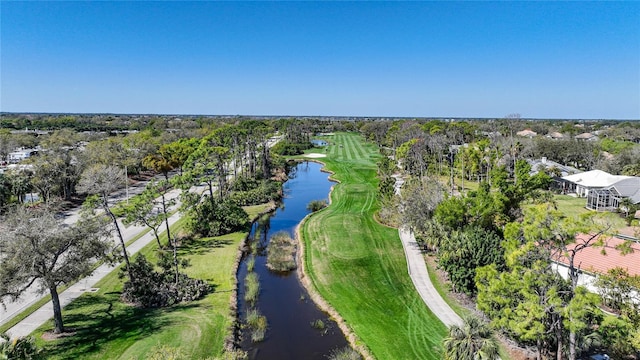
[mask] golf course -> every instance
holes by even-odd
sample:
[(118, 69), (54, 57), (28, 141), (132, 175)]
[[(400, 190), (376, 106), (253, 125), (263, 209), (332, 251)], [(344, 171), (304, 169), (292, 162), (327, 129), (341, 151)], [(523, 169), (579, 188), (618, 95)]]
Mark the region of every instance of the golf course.
[(304, 243), (307, 274), (318, 292), (340, 315), (366, 348), (378, 359), (440, 359), (440, 345), (447, 332), (446, 328), (426, 306), (417, 293), (408, 274), (405, 257), (397, 229), (384, 226), (375, 221), (374, 215), (378, 208), (377, 195), (376, 160), (381, 156), (375, 144), (367, 143), (359, 134), (338, 133), (324, 138), (330, 142), (325, 157), (320, 159), (333, 174), (332, 178), (338, 181), (331, 194), (331, 205), (307, 219), (300, 229)]
[[(396, 229), (380, 225), (373, 217), (379, 208), (377, 196), (376, 162), (380, 157), (377, 146), (352, 133), (339, 133), (325, 137), (330, 145), (320, 150), (316, 148), (309, 151), (326, 155), (319, 159), (338, 183), (332, 188), (330, 206), (309, 216), (300, 228), (304, 249), (306, 275), (317, 292), (332, 306), (355, 336), (355, 345), (378, 359), (441, 359), (441, 341), (446, 335), (447, 329), (428, 308), (417, 293), (408, 274), (404, 251)], [(232, 271), (238, 247), (247, 233), (236, 233), (213, 238), (197, 238), (181, 245), (179, 254), (191, 263), (184, 271), (190, 276), (206, 280), (216, 288), (201, 300), (159, 309), (145, 309), (120, 302), (123, 280), (116, 271), (104, 278), (92, 292), (87, 292), (64, 309), (65, 324), (70, 330), (70, 335), (52, 339), (46, 335), (53, 326), (51, 320), (33, 334), (46, 357), (53, 359), (79, 358), (94, 359), (117, 359), (148, 358), (153, 355), (195, 359), (215, 358), (223, 354), (223, 344), (232, 321), (229, 304), (234, 288), (234, 275)], [(141, 251), (152, 262), (157, 261), (156, 244), (151, 243)], [(184, 225), (184, 218), (171, 227), (173, 234), (180, 233)], [(252, 217), (266, 207), (261, 206), (249, 211)]]

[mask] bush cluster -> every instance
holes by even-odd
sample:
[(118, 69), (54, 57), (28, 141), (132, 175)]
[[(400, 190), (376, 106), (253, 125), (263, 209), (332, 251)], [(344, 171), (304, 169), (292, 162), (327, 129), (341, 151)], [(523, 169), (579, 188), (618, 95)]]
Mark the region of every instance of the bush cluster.
[(324, 200), (313, 200), (307, 204), (307, 210), (314, 212), (318, 211), (324, 208), (328, 205), (326, 201)]
[(268, 247), (267, 254), (267, 267), (271, 270), (284, 272), (292, 270), (296, 268), (295, 256), (296, 246), (295, 241), (285, 232), (278, 232), (271, 237)]
[(362, 359), (361, 355), (355, 350), (349, 347), (345, 347), (345, 348), (333, 350), (328, 358), (330, 359), (328, 360), (358, 360)]
[(131, 265), (131, 278), (124, 284), (122, 296), (124, 300), (147, 308), (164, 307), (183, 302), (187, 302), (196, 300), (202, 297), (211, 291), (211, 286), (202, 280), (189, 278), (186, 274), (179, 274), (177, 284), (175, 280), (175, 273), (170, 271), (156, 271), (153, 266), (143, 255), (139, 255)]
[(0, 359), (43, 359), (42, 349), (37, 346), (33, 337), (32, 336), (16, 338), (18, 339), (11, 340), (8, 334), (4, 333), (0, 333)]
[(211, 199), (207, 196), (203, 201), (194, 207), (191, 219), (188, 225), (192, 231), (205, 237), (222, 235), (245, 229), (248, 224), (248, 214), (239, 206), (234, 201), (227, 199), (220, 201)]
[(247, 314), (247, 325), (252, 331), (251, 338), (253, 342), (259, 342), (264, 340), (267, 327), (268, 323), (266, 317), (260, 313), (258, 309), (251, 309)]
[(301, 154), (308, 149), (313, 148), (313, 144), (310, 142), (291, 142), (286, 140), (282, 140), (272, 147), (271, 152), (280, 155), (297, 155)]
[(258, 183), (257, 183), (255, 187), (245, 190), (233, 192), (230, 197), (237, 205), (242, 206), (256, 205), (266, 203), (270, 201), (279, 199), (281, 192), (281, 183), (273, 181), (263, 181)]

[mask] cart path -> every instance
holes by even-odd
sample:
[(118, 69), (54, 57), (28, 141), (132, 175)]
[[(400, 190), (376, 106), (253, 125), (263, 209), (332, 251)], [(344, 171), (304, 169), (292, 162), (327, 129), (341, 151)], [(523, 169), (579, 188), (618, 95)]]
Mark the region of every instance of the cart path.
[[(399, 234), (404, 250), (407, 262), (408, 272), (416, 289), (425, 303), (434, 314), (448, 327), (455, 325), (462, 325), (463, 321), (451, 308), (444, 300), (437, 291), (431, 281), (422, 251), (417, 243), (414, 235), (407, 225), (404, 225), (399, 228)], [(392, 175), (395, 179), (394, 190), (397, 195), (401, 196), (400, 190), (405, 180), (398, 174)]]
[(434, 314), (448, 327), (452, 325), (462, 325), (462, 320), (451, 308), (444, 300), (437, 291), (431, 281), (422, 251), (416, 241), (413, 233), (404, 226), (399, 229), (399, 235), (403, 245), (407, 261), (408, 271), (414, 285), (416, 289), (425, 303)]

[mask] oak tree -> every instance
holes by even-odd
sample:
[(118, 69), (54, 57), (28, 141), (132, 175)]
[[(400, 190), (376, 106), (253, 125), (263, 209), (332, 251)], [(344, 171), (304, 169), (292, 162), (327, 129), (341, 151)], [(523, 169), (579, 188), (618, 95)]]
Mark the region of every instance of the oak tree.
[(65, 225), (56, 212), (45, 207), (37, 208), (17, 207), (8, 213), (2, 220), (0, 235), (0, 301), (15, 300), (28, 288), (36, 285), (41, 292), (48, 291), (52, 298), (55, 328), (54, 332), (58, 333), (65, 332), (57, 286), (66, 284), (93, 272), (95, 261), (106, 256), (111, 248), (111, 243), (103, 230), (105, 224), (96, 217), (82, 217), (75, 225)]

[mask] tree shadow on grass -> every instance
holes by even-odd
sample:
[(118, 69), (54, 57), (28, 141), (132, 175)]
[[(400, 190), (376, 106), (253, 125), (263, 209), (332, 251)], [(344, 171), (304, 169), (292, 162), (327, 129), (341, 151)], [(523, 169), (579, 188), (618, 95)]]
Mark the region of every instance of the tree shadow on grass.
[(110, 342), (120, 342), (119, 348), (126, 348), (131, 344), (171, 325), (172, 317), (167, 315), (176, 311), (181, 311), (198, 305), (184, 304), (158, 309), (147, 309), (123, 304), (119, 298), (120, 294), (115, 292), (104, 294), (93, 294), (80, 297), (66, 307), (63, 311), (65, 327), (75, 332), (73, 336), (62, 337), (44, 347), (44, 358), (55, 356), (66, 358), (77, 358), (107, 351), (111, 348)]
[(203, 239), (192, 240), (184, 243), (180, 245), (179, 249), (180, 255), (201, 255), (205, 254), (213, 249), (217, 248), (221, 248), (228, 245), (232, 244), (233, 240), (228, 239), (207, 238)]

